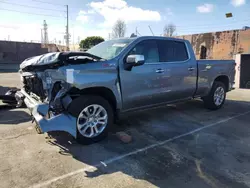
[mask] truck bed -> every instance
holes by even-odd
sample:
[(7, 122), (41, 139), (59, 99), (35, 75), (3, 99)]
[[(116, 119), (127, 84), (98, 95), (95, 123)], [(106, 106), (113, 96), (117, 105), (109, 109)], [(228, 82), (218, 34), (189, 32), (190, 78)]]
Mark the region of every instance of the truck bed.
[[(197, 60), (198, 72), (197, 86), (197, 90), (196, 95), (205, 95), (209, 92), (208, 88), (211, 88), (212, 85), (214, 80), (215, 80), (218, 75), (223, 76), (228, 76), (229, 80), (229, 84), (230, 83), (234, 82), (235, 68), (235, 61), (233, 60)], [(228, 86), (229, 87), (231, 88), (232, 87)]]

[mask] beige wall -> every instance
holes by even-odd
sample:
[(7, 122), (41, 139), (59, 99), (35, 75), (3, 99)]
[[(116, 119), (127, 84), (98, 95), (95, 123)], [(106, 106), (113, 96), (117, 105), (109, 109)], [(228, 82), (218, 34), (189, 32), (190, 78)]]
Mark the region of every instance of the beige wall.
[(53, 44), (46, 44), (46, 45), (39, 43), (18, 42), (12, 41), (0, 41), (0, 63), (19, 63), (23, 61), (25, 59), (34, 56), (39, 55), (50, 52), (65, 51), (66, 51), (67, 48), (64, 46)]
[(189, 35), (179, 36), (176, 38), (180, 38), (185, 39), (190, 41), (194, 49), (195, 54), (198, 59), (200, 58), (200, 50), (202, 45), (206, 47), (207, 49), (207, 59), (230, 59), (234, 58), (235, 54), (242, 53), (250, 53), (250, 30), (232, 30), (230, 31), (216, 32), (212, 33), (208, 33)]

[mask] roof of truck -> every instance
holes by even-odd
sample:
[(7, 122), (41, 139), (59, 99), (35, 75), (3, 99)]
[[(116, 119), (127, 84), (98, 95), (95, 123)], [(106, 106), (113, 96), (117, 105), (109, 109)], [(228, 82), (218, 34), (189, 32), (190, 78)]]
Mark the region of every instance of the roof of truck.
[(184, 42), (182, 41), (186, 41), (188, 40), (177, 38), (171, 37), (157, 36), (141, 36), (137, 37), (128, 37), (116, 39), (113, 40), (126, 39), (131, 39), (131, 40), (135, 39), (133, 40), (138, 39), (164, 39), (164, 40), (168, 39), (169, 40), (180, 41)]

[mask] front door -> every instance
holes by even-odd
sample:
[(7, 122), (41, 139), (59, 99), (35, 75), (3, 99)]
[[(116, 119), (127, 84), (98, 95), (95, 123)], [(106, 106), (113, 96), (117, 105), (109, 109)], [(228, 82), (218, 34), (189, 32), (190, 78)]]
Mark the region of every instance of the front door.
[(120, 66), (120, 75), (121, 89), (123, 101), (123, 109), (128, 110), (152, 105), (164, 102), (162, 98), (159, 97), (161, 88), (164, 83), (162, 83), (162, 80), (165, 75), (163, 70), (162, 65), (159, 60), (159, 56), (158, 47), (156, 40), (145, 40), (140, 42), (133, 47), (131, 51), (125, 56), (134, 54), (139, 55), (144, 55), (145, 59), (145, 64), (137, 67), (133, 67), (131, 71), (124, 70), (122, 66)]

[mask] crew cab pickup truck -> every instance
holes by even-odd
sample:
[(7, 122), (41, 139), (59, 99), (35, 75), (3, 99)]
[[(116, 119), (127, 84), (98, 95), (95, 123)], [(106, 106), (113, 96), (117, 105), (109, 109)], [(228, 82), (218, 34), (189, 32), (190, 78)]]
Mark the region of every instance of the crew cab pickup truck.
[(103, 42), (97, 45), (85, 52), (61, 52), (51, 53), (26, 59), (20, 66), (20, 73), (23, 84), (23, 88), (14, 95), (21, 105), (22, 100), (30, 110), (36, 124), (36, 127), (39, 133), (54, 131), (66, 131), (82, 143), (87, 144), (95, 142), (104, 138), (115, 120), (122, 114), (128, 112), (135, 111), (197, 98), (201, 98), (207, 108), (214, 110), (221, 108), (225, 101), (226, 93), (233, 89), (235, 70), (235, 60), (196, 60), (191, 44), (186, 40), (162, 37), (146, 37), (115, 39)]

